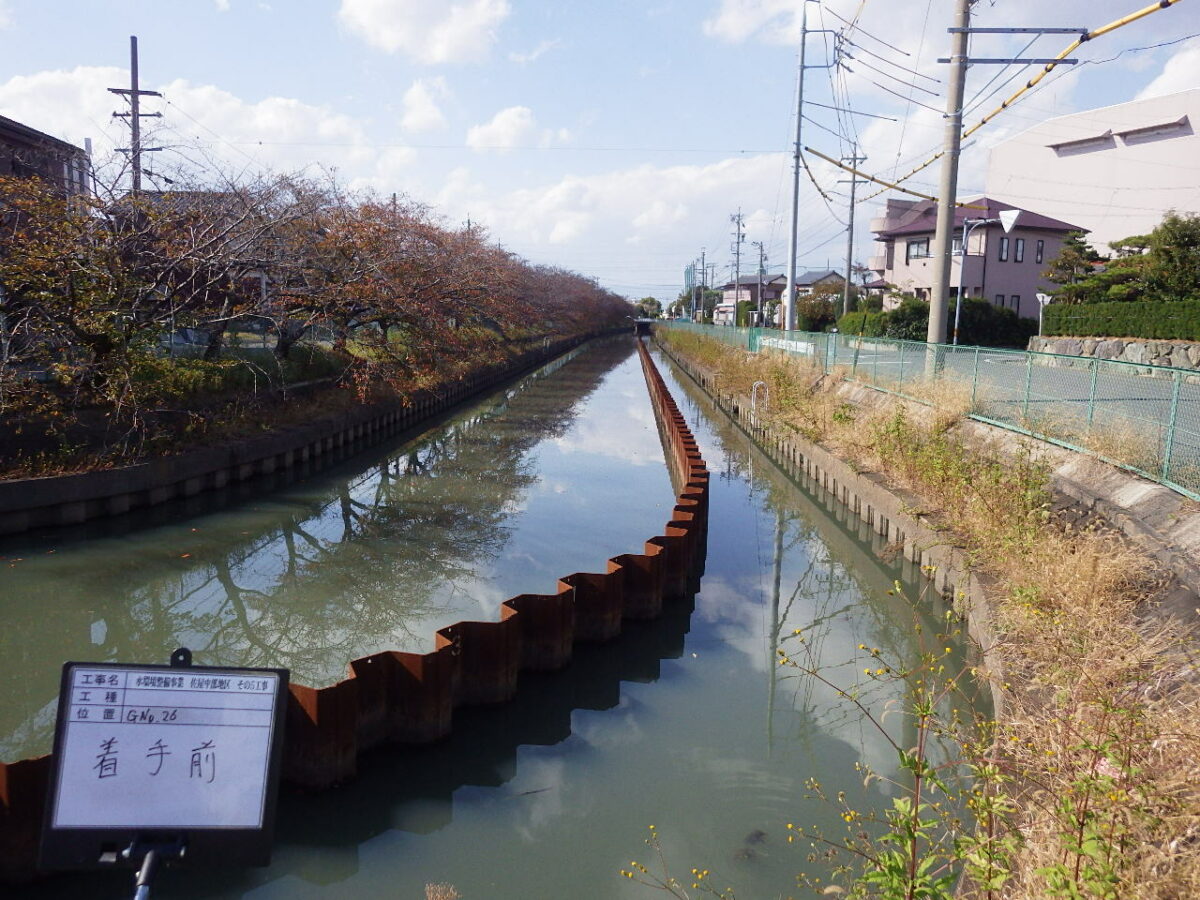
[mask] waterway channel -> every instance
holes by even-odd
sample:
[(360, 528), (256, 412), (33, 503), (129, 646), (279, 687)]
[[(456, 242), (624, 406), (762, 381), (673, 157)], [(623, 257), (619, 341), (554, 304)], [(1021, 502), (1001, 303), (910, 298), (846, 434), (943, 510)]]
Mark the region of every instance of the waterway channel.
[[(800, 846), (787, 844), (787, 822), (841, 824), (834, 808), (802, 801), (808, 777), (880, 806), (889, 799), (877, 782), (865, 795), (855, 761), (888, 775), (896, 766), (891, 747), (836, 692), (775, 665), (775, 649), (796, 629), (807, 629), (809, 650), (838, 684), (858, 687), (877, 714), (899, 698), (899, 687), (863, 677), (860, 644), (876, 647), (896, 665), (912, 660), (920, 648), (913, 617), (937, 617), (937, 602), (913, 605), (919, 585), (894, 586), (905, 574), (856, 523), (793, 481), (660, 356), (656, 359), (712, 471), (707, 567), (695, 600), (671, 605), (657, 622), (629, 623), (614, 643), (579, 646), (563, 672), (523, 675), (515, 702), (458, 710), (451, 738), (431, 746), (373, 751), (362, 759), (355, 782), (315, 795), (284, 791), (272, 866), (236, 872), (175, 870), (165, 873), (154, 896), (189, 898), (423, 897), (426, 883), (452, 883), (465, 900), (655, 897), (655, 893), (616, 874), (632, 860), (653, 864), (645, 839), (654, 825), (672, 873), (682, 878), (696, 865), (746, 899), (796, 895), (795, 875), (813, 869)], [(317, 685), (339, 678), (348, 659), (380, 649), (429, 650), (435, 628), (465, 618), (495, 618), (499, 602), (515, 593), (552, 591), (558, 575), (592, 570), (661, 531), (674, 499), (631, 338), (589, 346), (391, 447), (377, 449), (274, 494), (166, 524), (100, 529), (67, 542), (53, 535), (0, 546), (0, 589), (7, 626), (0, 634), (0, 758), (14, 760), (49, 749), (59, 665), (64, 659), (158, 661), (184, 643), (206, 664), (287, 665), (297, 681)], [(110, 878), (62, 876), (14, 892), (21, 897), (124, 896), (130, 883), (124, 874)]]

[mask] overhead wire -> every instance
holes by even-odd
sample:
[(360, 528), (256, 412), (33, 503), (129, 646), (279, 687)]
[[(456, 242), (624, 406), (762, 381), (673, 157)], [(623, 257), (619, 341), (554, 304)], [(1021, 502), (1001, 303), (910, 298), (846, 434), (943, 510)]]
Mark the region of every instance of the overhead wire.
[(859, 32), (877, 42), (905, 56), (911, 56), (911, 54), (866, 31), (866, 30), (840, 15), (832, 9), (828, 9), (822, 5), (821, 9), (828, 12), (845, 24), (855, 27)]
[[(976, 92), (974, 97), (964, 103), (963, 115), (966, 115), (983, 104), (1015, 79), (1021, 76), (1029, 64), (1023, 66), (1013, 73), (1001, 84), (985, 97), (981, 96), (1015, 64), (1009, 63), (999, 68), (986, 84)], [(1028, 51), (1041, 35), (1035, 35), (1015, 54), (1018, 58)]]
[[(909, 119), (911, 115), (913, 102), (912, 89), (915, 85), (910, 85), (910, 90), (906, 98), (906, 105), (896, 152), (896, 157), (892, 171), (893, 179), (900, 164), (900, 158), (906, 135)], [(919, 61), (922, 54), (927, 32), (933, 0), (928, 0), (922, 26), (916, 57)]]
[(939, 97), (942, 95), (937, 91), (911, 83), (898, 76), (883, 70), (851, 55), (847, 53), (847, 58), (855, 61), (856, 65), (862, 66), (883, 76), (891, 79), (904, 86), (917, 90), (935, 97)]
[[(1158, 1), (1096, 29), (1087, 31), (1061, 51), (1051, 62), (1045, 64), (1040, 72), (988, 114), (984, 116), (974, 125), (964, 131), (960, 137), (964, 140), (1006, 110), (1030, 91), (1034, 90), (1046, 77), (1057, 69), (1060, 62), (1086, 42), (1109, 33), (1158, 11), (1179, 3), (1182, 0), (1156, 0)], [(903, 177), (895, 180), (895, 186), (926, 168), (944, 155), (944, 151), (939, 151)], [(866, 202), (884, 191), (877, 191), (858, 202)], [(880, 179), (871, 179), (883, 183)]]
[[(844, 42), (858, 50), (867, 54), (872, 57), (904, 71), (910, 74), (938, 83), (942, 83), (942, 80), (933, 76), (922, 73), (917, 70), (904, 66), (853, 41), (848, 36), (843, 38)], [(852, 54), (846, 54), (850, 58), (854, 58)]]

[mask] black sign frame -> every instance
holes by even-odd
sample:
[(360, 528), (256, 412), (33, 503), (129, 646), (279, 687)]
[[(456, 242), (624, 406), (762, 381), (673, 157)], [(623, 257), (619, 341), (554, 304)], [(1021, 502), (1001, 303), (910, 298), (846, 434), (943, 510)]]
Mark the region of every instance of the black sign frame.
[[(191, 666), (191, 653), (184, 648), (174, 652), (171, 665), (69, 661), (63, 664), (55, 733), (54, 752), (44, 814), (39, 860), (41, 871), (102, 869), (115, 866), (134, 868), (141, 866), (148, 850), (165, 859), (183, 859), (188, 863), (215, 863), (224, 866), (261, 866), (269, 864), (274, 832), (288, 698), (289, 669), (212, 666)], [(95, 671), (166, 673), (173, 676), (251, 677), (269, 675), (277, 678), (275, 690), (260, 827), (148, 827), (126, 826), (54, 827), (72, 698), (73, 674), (79, 668)]]

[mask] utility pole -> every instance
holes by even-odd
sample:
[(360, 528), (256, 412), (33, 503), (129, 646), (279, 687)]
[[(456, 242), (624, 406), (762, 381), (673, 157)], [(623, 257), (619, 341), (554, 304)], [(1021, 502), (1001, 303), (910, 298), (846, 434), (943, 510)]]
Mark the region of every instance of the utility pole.
[[(845, 279), (843, 292), (842, 315), (850, 313), (850, 304), (853, 263), (854, 231), (855, 199), (857, 183), (868, 183), (864, 180), (860, 180), (857, 174), (853, 174), (849, 180), (850, 190), (847, 232), (847, 246)], [(857, 169), (859, 163), (863, 162), (868, 158), (857, 156), (857, 145), (854, 144), (851, 156), (842, 160), (850, 166), (852, 170)]]
[(762, 326), (763, 301), (765, 266), (766, 257), (763, 241), (756, 241), (752, 244), (757, 247), (759, 252), (758, 281), (757, 306), (757, 325)]
[(143, 148), (141, 141), (140, 119), (146, 117), (161, 118), (161, 113), (144, 113), (140, 111), (140, 96), (162, 96), (159, 92), (139, 89), (139, 77), (137, 36), (130, 36), (130, 71), (131, 75), (130, 88), (109, 88), (110, 93), (125, 95), (130, 104), (130, 112), (114, 112), (113, 117), (128, 118), (131, 131), (131, 148), (119, 148), (119, 152), (129, 153), (131, 164), (131, 193), (138, 194), (141, 190), (141, 177), (143, 173), (141, 165), (141, 154), (147, 152), (160, 152), (162, 147)]
[[(931, 298), (927, 343), (945, 343), (951, 263), (954, 254), (952, 244), (962, 132), (963, 102), (966, 73), (969, 64), (1041, 64), (1048, 72), (1052, 66), (1078, 64), (1078, 59), (1056, 58), (972, 58), (968, 56), (968, 40), (972, 33), (1001, 34), (1041, 34), (1074, 33), (1082, 35), (1073, 47), (1103, 31), (1093, 32), (1081, 27), (971, 27), (971, 7), (975, 0), (956, 0), (955, 25), (948, 29), (952, 36), (952, 52), (950, 57), (937, 60), (951, 65), (948, 88), (942, 164), (939, 187), (936, 230), (932, 251), (934, 280)], [(1165, 7), (1161, 4), (1145, 8), (1138, 16)]]
[(942, 164), (939, 187), (936, 228), (932, 251), (934, 276), (927, 332), (927, 342), (932, 344), (945, 342), (952, 243), (962, 129), (963, 101), (968, 58), (968, 45), (972, 0), (956, 0), (954, 27), (952, 31), (952, 46), (946, 106)]
[(790, 234), (788, 249), (787, 276), (784, 287), (783, 310), (780, 326), (783, 331), (794, 331), (796, 323), (795, 301), (796, 255), (797, 251), (800, 172), (802, 165), (802, 133), (807, 26), (807, 0), (801, 0), (802, 11), (798, 74), (797, 79), (797, 104), (793, 158), (793, 177)]
[[(785, 330), (795, 330), (796, 320), (795, 305), (800, 173), (803, 165), (801, 140), (803, 117), (805, 60), (807, 35), (811, 33), (835, 33), (830, 28), (810, 31), (807, 27), (807, 3), (818, 0), (801, 0), (801, 28), (797, 82), (797, 102), (793, 168), (792, 197), (787, 269), (781, 326)], [(829, 68), (832, 64), (826, 63), (812, 68)]]
[(732, 325), (737, 326), (737, 308), (740, 296), (740, 249), (745, 240), (743, 218), (740, 206), (738, 212), (730, 216), (730, 220), (734, 225), (733, 237), (734, 271), (733, 283), (734, 287), (734, 308)]
[(703, 319), (703, 307), (707, 297), (707, 289), (708, 277), (706, 265), (706, 248), (702, 246), (701, 265), (701, 285), (700, 304), (701, 322)]

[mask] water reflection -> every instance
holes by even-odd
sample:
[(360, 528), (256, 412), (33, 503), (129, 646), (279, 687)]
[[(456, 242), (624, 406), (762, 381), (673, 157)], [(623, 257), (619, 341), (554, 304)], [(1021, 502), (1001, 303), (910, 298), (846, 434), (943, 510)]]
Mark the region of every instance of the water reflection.
[[(0, 570), (7, 624), (0, 636), (0, 758), (11, 760), (46, 751), (50, 742), (59, 664), (66, 659), (163, 661), (176, 646), (188, 645), (203, 664), (285, 666), (297, 682), (320, 685), (341, 677), (349, 659), (382, 649), (431, 650), (435, 629), (463, 618), (494, 618), (502, 600), (517, 593), (552, 590), (557, 576), (602, 566), (608, 556), (640, 549), (645, 538), (660, 531), (673, 500), (639, 363), (629, 339), (597, 344), (557, 362), (399, 447), (364, 454), (337, 470), (237, 508), (154, 528), (62, 545), (26, 542), (18, 561)], [(592, 439), (614, 420), (632, 424), (618, 445)], [(607, 516), (615, 503), (623, 515)]]
[[(865, 643), (906, 662), (919, 648), (911, 604), (888, 591), (904, 572), (854, 519), (822, 507), (818, 493), (806, 493), (693, 390), (661, 366), (714, 473), (705, 577), (693, 604), (669, 607), (658, 622), (630, 625), (615, 643), (579, 648), (571, 666), (559, 673), (523, 674), (514, 703), (457, 712), (452, 738), (429, 748), (382, 749), (365, 758), (360, 779), (335, 792), (284, 797), (274, 861), (268, 869), (239, 873), (172, 873), (160, 896), (198, 898), (421, 897), (427, 882), (452, 882), (466, 900), (567, 897), (583, 900), (655, 896), (616, 875), (632, 858), (650, 863), (646, 827), (655, 824), (674, 875), (702, 865), (746, 898), (794, 895), (796, 872), (813, 870), (802, 850), (786, 843), (786, 822), (817, 824), (833, 834), (841, 823), (833, 809), (804, 804), (804, 780), (818, 777), (830, 793), (846, 789), (860, 806), (884, 806), (890, 799), (879, 781), (865, 790), (853, 766), (858, 761), (895, 775), (893, 750), (833, 691), (774, 665), (774, 650), (798, 627), (811, 633), (810, 651), (839, 684), (861, 686), (873, 710), (900, 696), (896, 688), (862, 680), (856, 645)], [(67, 897), (80, 883), (68, 877), (27, 896)], [(940, 611), (932, 602), (918, 613), (930, 625)], [(124, 879), (107, 883), (119, 894)]]

